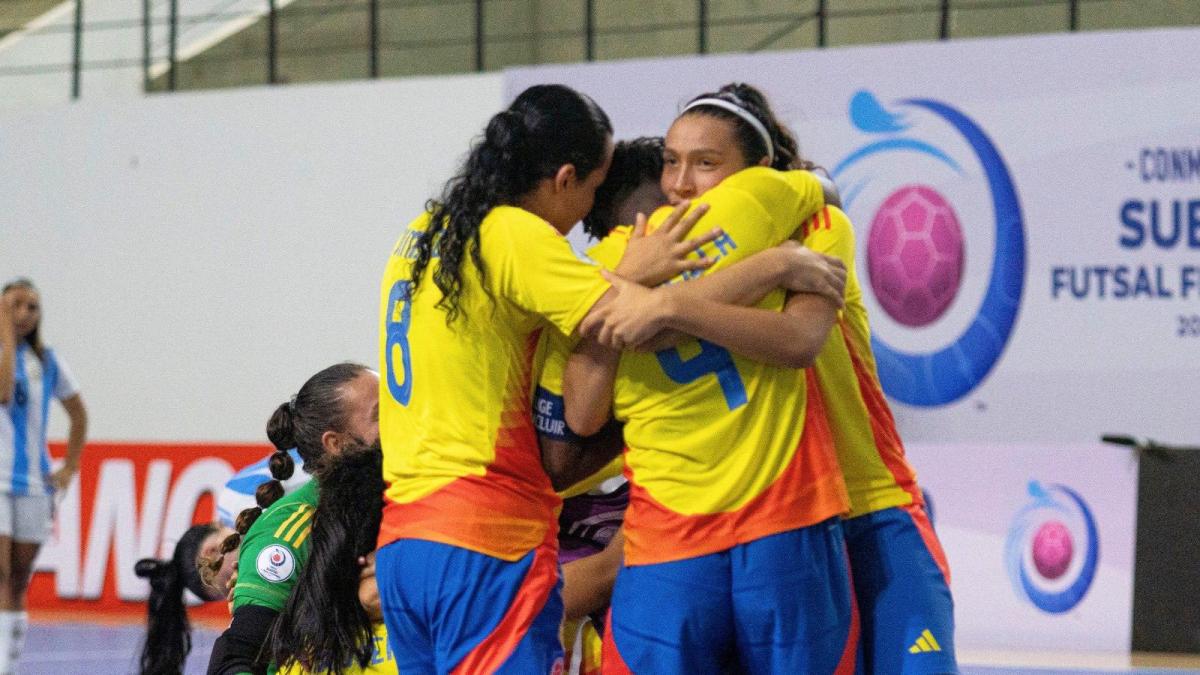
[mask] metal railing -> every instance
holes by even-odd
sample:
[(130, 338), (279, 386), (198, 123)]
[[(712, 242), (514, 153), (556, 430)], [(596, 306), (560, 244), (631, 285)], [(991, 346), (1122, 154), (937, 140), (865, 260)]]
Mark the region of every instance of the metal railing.
[[(840, 20), (868, 17), (896, 17), (904, 15), (936, 15), (938, 39), (952, 39), (954, 12), (994, 9), (1016, 9), (1054, 6), (1065, 9), (1063, 31), (1079, 31), (1081, 5), (1105, 0), (978, 0), (956, 3), (951, 0), (934, 0), (869, 8), (836, 8), (832, 0), (814, 0), (811, 9), (744, 16), (714, 16), (711, 0), (695, 0), (694, 17), (611, 27), (598, 26), (598, 0), (583, 0), (579, 27), (538, 32), (487, 33), (488, 0), (367, 0), (307, 6), (301, 3), (281, 8), (276, 0), (266, 0), (266, 7), (255, 20), (265, 25), (266, 38), (262, 53), (249, 55), (263, 58), (262, 83), (280, 84), (280, 18), (285, 12), (289, 20), (362, 13), (365, 45), (329, 45), (318, 48), (305, 45), (304, 55), (363, 53), (365, 77), (376, 78), (384, 75), (380, 52), (440, 47), (473, 48), (473, 70), (488, 70), (488, 47), (537, 40), (580, 40), (582, 61), (597, 60), (599, 37), (625, 36), (672, 31), (695, 31), (695, 54), (711, 53), (711, 37), (715, 29), (762, 25), (769, 32), (750, 43), (738, 46), (737, 51), (757, 52), (777, 45), (781, 40), (804, 29), (812, 29), (812, 46), (828, 47), (830, 25)], [(71, 72), (71, 98), (81, 96), (81, 73), (85, 70), (142, 68), (144, 90), (159, 88), (174, 92), (178, 87), (180, 31), (196, 24), (244, 20), (248, 14), (215, 12), (186, 16), (180, 14), (179, 0), (166, 0), (166, 16), (155, 17), (151, 0), (142, 0), (142, 16), (128, 19), (85, 21), (83, 0), (76, 0), (71, 24), (47, 25), (28, 32), (43, 35), (70, 31), (72, 38), (71, 61), (0, 66), (0, 77)], [(408, 40), (384, 40), (386, 10), (472, 5), (474, 24), (471, 38), (431, 36)], [(141, 58), (110, 58), (85, 61), (84, 36), (97, 31), (141, 29)], [(155, 60), (154, 30), (166, 28), (166, 54)], [(243, 59), (249, 54), (243, 53), (203, 55), (206, 63), (218, 64), (223, 60)]]

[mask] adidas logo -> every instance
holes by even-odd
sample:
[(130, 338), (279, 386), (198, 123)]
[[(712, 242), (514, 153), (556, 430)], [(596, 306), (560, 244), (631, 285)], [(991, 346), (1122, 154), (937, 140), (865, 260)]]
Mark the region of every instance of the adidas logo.
[(942, 650), (940, 646), (930, 631), (926, 628), (917, 639), (915, 643), (908, 649), (909, 653), (914, 654), (932, 652), (941, 652)]

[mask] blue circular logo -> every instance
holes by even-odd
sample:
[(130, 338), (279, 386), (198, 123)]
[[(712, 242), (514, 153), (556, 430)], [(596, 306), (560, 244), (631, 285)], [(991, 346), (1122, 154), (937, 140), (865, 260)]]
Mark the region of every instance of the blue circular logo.
[(1089, 590), (1096, 574), (1099, 557), (1098, 532), (1094, 518), (1087, 504), (1077, 492), (1063, 485), (1044, 486), (1032, 480), (1029, 484), (1030, 502), (1017, 513), (1009, 530), (1005, 546), (1005, 564), (1015, 592), (1043, 611), (1052, 614), (1063, 614), (1078, 605)]
[[(923, 154), (963, 176), (962, 164), (946, 151), (907, 132), (912, 128), (905, 108), (930, 113), (964, 139), (984, 173), (994, 222), (995, 244), (985, 296), (971, 323), (952, 343), (927, 353), (903, 352), (873, 335), (872, 344), (882, 385), (889, 397), (914, 406), (938, 406), (958, 401), (976, 387), (995, 366), (1014, 328), (1025, 277), (1025, 242), (1023, 220), (1013, 180), (996, 147), (980, 127), (966, 115), (941, 101), (917, 98), (900, 100), (896, 112), (886, 110), (871, 92), (856, 92), (850, 104), (850, 118), (858, 129), (878, 137), (847, 155), (832, 170), (836, 181), (846, 170), (869, 159), (900, 153)], [(924, 184), (896, 185), (874, 217), (867, 252), (871, 286), (885, 311), (904, 326), (919, 327), (937, 320), (948, 307), (960, 284), (964, 260), (964, 244), (953, 199)], [(878, 179), (869, 173), (864, 179), (844, 186), (843, 201), (846, 211), (865, 187)]]

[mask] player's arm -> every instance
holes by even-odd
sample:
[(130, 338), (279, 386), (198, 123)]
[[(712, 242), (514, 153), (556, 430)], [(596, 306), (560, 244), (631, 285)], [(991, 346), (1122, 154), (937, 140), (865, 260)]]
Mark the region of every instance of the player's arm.
[(510, 298), (520, 307), (545, 319), (565, 335), (574, 334), (583, 318), (609, 305), (622, 306), (656, 295), (660, 289), (648, 288), (686, 272), (701, 270), (711, 266), (713, 260), (690, 258), (691, 253), (720, 234), (717, 229), (691, 239), (684, 238), (706, 210), (702, 205), (688, 213), (686, 204), (678, 208), (657, 231), (647, 234), (644, 224), (634, 232), (616, 268), (616, 273), (631, 281), (624, 292), (619, 293), (597, 276), (600, 270), (598, 265), (580, 260), (563, 237), (542, 223), (527, 220), (504, 223), (514, 231), (499, 234), (493, 240), (503, 242), (491, 271), (504, 296)]
[[(565, 415), (564, 372), (576, 341), (552, 330), (543, 333), (539, 354), (542, 366), (538, 384), (534, 391), (533, 412), (544, 468), (556, 491), (562, 492), (593, 476), (613, 461), (623, 448), (622, 426), (606, 417), (597, 426), (597, 433), (579, 435), (569, 426)], [(613, 385), (609, 382), (606, 397), (611, 398)]]
[[(568, 363), (568, 372), (575, 376), (566, 378), (563, 386), (581, 386), (577, 396), (583, 398), (572, 411), (572, 402), (567, 403), (567, 420), (577, 432), (585, 433), (574, 424), (596, 423), (601, 409), (607, 402), (592, 399), (603, 385), (612, 381), (596, 361), (605, 350), (636, 349), (664, 330), (674, 330), (710, 341), (753, 360), (784, 367), (804, 368), (810, 365), (824, 343), (839, 306), (826, 298), (812, 294), (800, 294), (818, 299), (827, 306), (827, 311), (810, 319), (778, 311), (720, 303), (701, 298), (679, 298), (669, 295), (614, 309), (603, 324), (590, 334), (585, 321), (584, 331), (595, 338), (584, 343), (593, 344), (590, 360), (577, 349)], [(610, 275), (610, 283), (623, 294), (629, 282)]]
[[(611, 313), (623, 313), (620, 321), (627, 325), (616, 333), (636, 332), (636, 337), (625, 336), (624, 346), (601, 339), (602, 343), (616, 348), (637, 343), (662, 349), (687, 339), (678, 334), (660, 335), (652, 341), (653, 330), (665, 323), (681, 318), (667, 315), (697, 299), (736, 305), (753, 304), (778, 286), (797, 292), (823, 293), (838, 305), (842, 302), (845, 273), (842, 263), (793, 246), (777, 250), (760, 251), (738, 265), (695, 281), (673, 284), (654, 298), (624, 284), (617, 286), (619, 296), (626, 296), (620, 306), (599, 305), (584, 321), (581, 332), (584, 336), (596, 337)], [(770, 241), (786, 242), (800, 223), (823, 207), (828, 193), (814, 174), (803, 171), (778, 172), (768, 169), (751, 169), (730, 178), (704, 196), (714, 205), (696, 225), (700, 229), (707, 224), (738, 221), (759, 231)], [(710, 321), (721, 322), (723, 317), (713, 315)], [(665, 214), (665, 210), (655, 214), (655, 220)], [(676, 297), (664, 298), (667, 293)]]
[(87, 432), (88, 420), (87, 410), (80, 393), (77, 393), (61, 401), (69, 420), (69, 427), (66, 458), (63, 465), (51, 475), (51, 482), (57, 490), (65, 489), (79, 469)]
[(623, 562), (624, 535), (622, 526), (609, 543), (601, 552), (562, 565), (563, 588), (562, 592), (566, 621), (576, 620), (601, 609), (609, 603), (616, 576)]
[(655, 231), (647, 234), (647, 219), (640, 213), (622, 258), (611, 273), (632, 283), (622, 286), (622, 292), (610, 287), (590, 308), (584, 318), (592, 320), (615, 307), (624, 307), (634, 303), (651, 302), (667, 290), (661, 284), (684, 273), (705, 270), (715, 262), (708, 258), (691, 258), (691, 254), (721, 235), (721, 229), (714, 228), (692, 239), (683, 239), (709, 209), (705, 203), (692, 208), (690, 202), (683, 202), (673, 210)]
[(279, 613), (275, 610), (261, 605), (247, 604), (239, 607), (234, 611), (231, 624), (216, 641), (213, 646), (207, 671), (208, 675), (241, 675), (245, 673), (264, 675), (267, 671), (267, 664), (258, 662), (258, 658), (272, 625)]
[[(619, 350), (602, 344), (592, 338), (583, 338), (570, 356), (564, 369), (563, 385), (566, 424), (575, 434), (586, 437), (596, 434), (605, 426), (611, 416), (613, 391), (620, 354)], [(620, 285), (630, 283), (614, 277)]]
[[(682, 332), (710, 341), (747, 358), (771, 365), (792, 368), (806, 368), (812, 365), (825, 342), (836, 318), (839, 307), (824, 297), (813, 294), (794, 294), (788, 301), (783, 312), (752, 307), (743, 307), (702, 300), (685, 303), (676, 315), (671, 326)], [(721, 321), (711, 321), (712, 316), (721, 316)]]
[(6, 404), (11, 400), (15, 384), (15, 361), (17, 346), (17, 342), (10, 297), (0, 296), (0, 404)]
[[(824, 297), (840, 307), (843, 301), (847, 271), (841, 259), (812, 251), (792, 240), (781, 245), (755, 254), (730, 267), (692, 281), (673, 285), (670, 291), (680, 303), (709, 301), (746, 307), (757, 304), (771, 291), (780, 288), (797, 293), (810, 293)], [(665, 330), (636, 346), (641, 351), (656, 351), (677, 346), (694, 337), (678, 330)]]
[(843, 300), (846, 277), (845, 265), (837, 258), (812, 251), (790, 240), (778, 246), (757, 253), (729, 267), (687, 282), (675, 284), (671, 291), (683, 301), (691, 298), (744, 306), (756, 304), (778, 287), (793, 292), (822, 295), (840, 306)]
[(602, 422), (599, 430), (586, 437), (574, 437), (569, 439), (555, 438), (545, 434), (539, 434), (539, 445), (541, 449), (544, 468), (555, 490), (562, 491), (592, 476), (612, 462), (623, 450), (623, 425), (610, 418), (606, 423)]

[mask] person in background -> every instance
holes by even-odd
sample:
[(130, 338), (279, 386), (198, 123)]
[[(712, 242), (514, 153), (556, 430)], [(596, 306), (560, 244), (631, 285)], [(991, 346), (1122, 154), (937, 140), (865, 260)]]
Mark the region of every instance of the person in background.
[(170, 559), (147, 558), (138, 561), (135, 567), (135, 574), (149, 581), (151, 588), (147, 606), (147, 632), (139, 660), (140, 674), (145, 675), (180, 675), (191, 649), (191, 630), (183, 591), (188, 590), (205, 602), (223, 600), (226, 594), (222, 589), (232, 575), (232, 566), (211, 585), (202, 582), (199, 565), (200, 560), (216, 556), (222, 541), (231, 531), (211, 522), (191, 526), (177, 541)]
[[(310, 377), (293, 399), (278, 406), (268, 422), (267, 433), (277, 450), (270, 460), (272, 480), (257, 489), (258, 507), (243, 512), (238, 518), (237, 534), (229, 536), (220, 546), (221, 557), (208, 563), (209, 571), (223, 570), (229, 558), (237, 557), (237, 577), (231, 593), (232, 622), (214, 645), (207, 670), (212, 675), (267, 672), (268, 665), (262, 657), (274, 621), (283, 609), (308, 559), (312, 544), (312, 519), (317, 505), (322, 473), (327, 467), (329, 458), (368, 450), (378, 439), (377, 375), (365, 366), (345, 362), (325, 369)], [(295, 467), (287, 449), (296, 447), (313, 479), (286, 497), (280, 481), (290, 477)]]
[[(13, 672), (22, 650), (27, 622), (26, 595), (36, 554), (52, 530), (54, 491), (65, 490), (79, 469), (87, 428), (87, 413), (76, 382), (63, 358), (41, 340), (40, 325), (42, 315), (39, 291), (28, 278), (17, 278), (5, 284), (0, 292), (0, 405), (4, 408), (0, 418), (0, 675)], [(69, 416), (68, 452), (63, 466), (52, 472), (47, 442), (47, 422), (51, 399), (57, 399)]]

